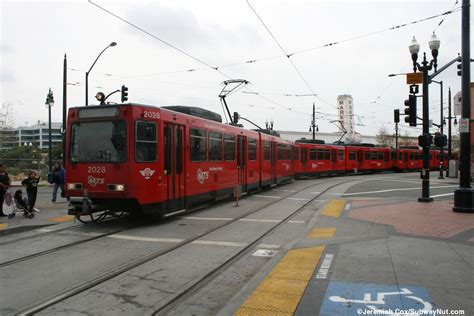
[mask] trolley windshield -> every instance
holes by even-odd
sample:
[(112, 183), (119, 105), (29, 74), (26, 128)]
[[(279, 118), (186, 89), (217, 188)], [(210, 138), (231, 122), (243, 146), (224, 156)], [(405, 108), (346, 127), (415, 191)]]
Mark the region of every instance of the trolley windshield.
[(126, 161), (126, 122), (116, 120), (114, 121), (100, 122), (86, 122), (76, 123), (72, 125), (71, 133), (70, 152), (70, 162), (110, 162), (115, 163)]

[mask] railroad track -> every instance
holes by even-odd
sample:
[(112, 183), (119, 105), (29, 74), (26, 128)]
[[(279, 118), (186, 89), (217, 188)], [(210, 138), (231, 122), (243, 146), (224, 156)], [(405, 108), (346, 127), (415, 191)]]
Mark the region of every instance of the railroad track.
[[(128, 271), (189, 244), (196, 240), (201, 238), (253, 214), (293, 196), (305, 190), (321, 184), (317, 183), (305, 187), (255, 209), (242, 214), (217, 226), (200, 233), (167, 247), (158, 249), (139, 257), (124, 264), (111, 269), (89, 280), (75, 286), (66, 291), (28, 308), (18, 313), (17, 315), (32, 315), (69, 298), (107, 281)], [(308, 205), (328, 191), (336, 187), (347, 183), (362, 180), (353, 178), (348, 180), (331, 185), (309, 200), (267, 231), (262, 233), (257, 239), (250, 243), (222, 264), (218, 266), (189, 287), (174, 297), (159, 308), (154, 311), (153, 315), (161, 315), (172, 309), (183, 300), (190, 296), (198, 289), (212, 280), (215, 275), (226, 268), (245, 254), (261, 241), (265, 237), (289, 221), (298, 214)]]
[[(59, 251), (60, 250), (72, 247), (79, 245), (102, 238), (115, 234), (117, 234), (140, 226), (140, 223), (125, 227), (124, 227), (107, 232), (108, 233), (98, 234), (81, 240), (56, 247), (28, 255), (18, 258), (6, 261), (0, 263), (0, 268), (6, 267), (17, 263), (25, 261)], [(25, 237), (10, 241), (6, 242), (0, 244), (0, 246), (11, 244), (19, 241), (31, 239), (41, 237), (58, 233), (63, 233), (74, 228), (80, 227), (82, 226), (76, 225), (52, 231)]]

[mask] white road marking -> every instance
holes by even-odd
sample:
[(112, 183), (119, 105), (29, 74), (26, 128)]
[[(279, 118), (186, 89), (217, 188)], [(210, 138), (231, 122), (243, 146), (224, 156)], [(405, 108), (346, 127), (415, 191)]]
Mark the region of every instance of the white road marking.
[(308, 201), (311, 199), (305, 198), (285, 198), (288, 200), (303, 201)]
[[(343, 196), (361, 195), (364, 194), (383, 193), (387, 192), (404, 191), (417, 190), (421, 190), (421, 187), (415, 187), (411, 188), (391, 189), (383, 190), (362, 192), (348, 193), (343, 194)], [(451, 185), (449, 186), (444, 186), (430, 187), (430, 189), (449, 188), (458, 187), (458, 185)]]
[(222, 218), (204, 217), (180, 217), (184, 219), (199, 220), (217, 221), (228, 221), (234, 219), (232, 218)]
[(40, 228), (35, 230), (38, 232), (51, 232), (55, 230), (52, 229), (44, 228)]
[(432, 198), (445, 196), (454, 195), (454, 192), (450, 193), (442, 194), (435, 195), (431, 195)]
[(296, 190), (291, 190), (277, 189), (273, 189), (273, 191), (289, 192), (296, 192)]
[[(229, 221), (235, 219), (233, 218), (223, 218), (203, 217), (180, 217), (184, 219), (199, 220), (219, 221)], [(262, 219), (242, 218), (244, 219), (240, 219), (237, 221), (250, 222), (259, 222), (278, 223), (282, 221), (280, 220), (266, 219)], [(306, 223), (303, 221), (298, 221), (295, 220), (291, 221), (287, 221), (290, 223), (298, 223), (296, 224)]]
[(244, 247), (248, 245), (247, 243), (228, 242), (220, 241), (216, 241), (200, 240), (196, 240), (192, 242), (192, 244), (209, 245), (225, 246), (240, 247)]
[(239, 221), (248, 222), (261, 222), (274, 223), (278, 223), (282, 221), (280, 220), (263, 219), (250, 219), (242, 218), (244, 219), (239, 219)]
[(288, 223), (303, 224), (305, 223), (305, 221), (291, 220), (289, 221), (288, 222)]
[(275, 244), (260, 244), (256, 247), (259, 248), (265, 248), (274, 249), (278, 249), (282, 246)]
[(276, 199), (282, 199), (282, 197), (276, 196), (260, 195), (252, 195), (255, 197), (267, 198)]
[(158, 238), (144, 237), (125, 235), (113, 234), (106, 237), (111, 238), (128, 240), (141, 241), (161, 242), (178, 243), (184, 241), (184, 239), (163, 238)]

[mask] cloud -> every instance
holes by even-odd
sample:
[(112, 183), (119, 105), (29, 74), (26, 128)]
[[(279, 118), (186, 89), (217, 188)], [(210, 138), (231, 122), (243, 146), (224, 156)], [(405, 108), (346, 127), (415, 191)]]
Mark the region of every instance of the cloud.
[[(203, 30), (195, 16), (191, 11), (180, 8), (174, 8), (166, 7), (156, 3), (151, 3), (132, 7), (126, 14), (127, 20), (154, 35), (180, 48), (189, 48), (198, 44), (202, 41), (207, 41), (208, 37), (207, 33)], [(124, 26), (131, 32), (139, 34), (137, 30), (128, 26)]]
[(2, 84), (5, 83), (10, 83), (16, 81), (15, 76), (12, 72), (5, 69), (3, 69), (0, 74), (0, 81)]

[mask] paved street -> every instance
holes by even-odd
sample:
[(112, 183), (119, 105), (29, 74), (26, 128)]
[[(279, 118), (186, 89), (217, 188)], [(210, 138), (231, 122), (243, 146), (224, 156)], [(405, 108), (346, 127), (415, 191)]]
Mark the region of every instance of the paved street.
[[(39, 313), (44, 315), (61, 314), (164, 314), (179, 315), (236, 314), (356, 315), (361, 310), (379, 310), (440, 309), (461, 310), (470, 316), (474, 310), (472, 299), (474, 292), (473, 268), (474, 222), (472, 214), (452, 213), (452, 193), (456, 186), (454, 179), (432, 179), (432, 194), (436, 196), (433, 203), (426, 204), (415, 202), (420, 193), (417, 173), (397, 174), (389, 173), (365, 176), (312, 179), (292, 183), (245, 197), (237, 209), (230, 200), (196, 212), (164, 221), (138, 222), (131, 218), (94, 225), (75, 223), (66, 214), (66, 202), (50, 204), (51, 188), (41, 187), (38, 205), (42, 210), (31, 220), (20, 217), (1, 221), (6, 225), (1, 243), (2, 251), (0, 269), (2, 286), (12, 289), (2, 296), (2, 314), (10, 314), (24, 310), (54, 296), (111, 273), (111, 268), (118, 269), (157, 250), (162, 251), (187, 240), (197, 234), (206, 234), (198, 239), (95, 285), (88, 286), (69, 299), (62, 299)], [(251, 210), (260, 211), (221, 228), (222, 224)], [(218, 229), (211, 233), (204, 233), (209, 229)]]

